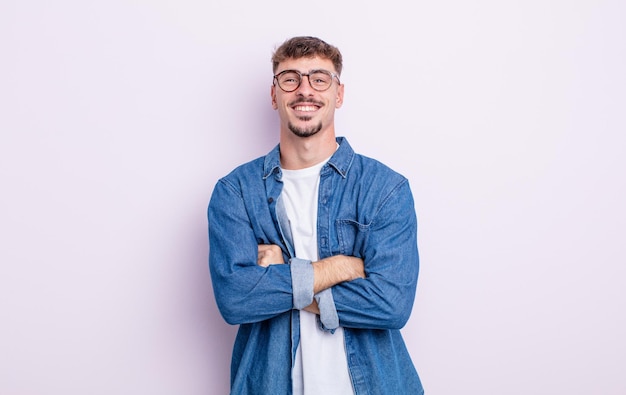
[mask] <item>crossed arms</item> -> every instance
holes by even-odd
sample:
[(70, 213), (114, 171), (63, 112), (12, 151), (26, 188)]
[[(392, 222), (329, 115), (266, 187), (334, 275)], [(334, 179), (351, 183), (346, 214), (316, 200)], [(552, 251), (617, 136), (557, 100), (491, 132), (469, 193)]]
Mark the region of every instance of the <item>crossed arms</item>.
[[(365, 278), (364, 263), (362, 259), (356, 257), (341, 255), (335, 255), (318, 261), (312, 262), (314, 277), (313, 289), (314, 293), (318, 293), (340, 283), (353, 280), (359, 278)], [(259, 266), (266, 267), (276, 264), (284, 264), (282, 251), (278, 245), (269, 245), (263, 244), (258, 246), (258, 256), (257, 263)], [(315, 299), (313, 299), (313, 303), (303, 309), (316, 314), (320, 313)]]
[[(343, 327), (375, 329), (398, 329), (404, 326), (410, 315), (414, 298), (419, 266), (416, 239), (417, 226), (410, 189), (406, 183), (399, 184), (377, 209), (376, 215), (367, 222), (359, 224), (352, 220), (346, 220), (336, 223), (344, 244), (334, 249), (341, 250), (344, 255), (334, 255), (313, 262), (291, 257), (288, 264), (284, 264), (287, 257), (285, 250), (280, 251), (281, 236), (268, 211), (258, 210), (256, 202), (245, 202), (241, 187), (223, 179), (216, 187), (208, 210), (210, 247), (209, 258), (213, 288), (218, 306), (226, 322), (233, 324), (261, 322), (298, 308), (318, 313), (314, 295), (332, 290), (333, 307)], [(307, 284), (294, 284), (292, 274), (304, 269)], [(304, 296), (295, 291), (303, 290), (309, 292)]]

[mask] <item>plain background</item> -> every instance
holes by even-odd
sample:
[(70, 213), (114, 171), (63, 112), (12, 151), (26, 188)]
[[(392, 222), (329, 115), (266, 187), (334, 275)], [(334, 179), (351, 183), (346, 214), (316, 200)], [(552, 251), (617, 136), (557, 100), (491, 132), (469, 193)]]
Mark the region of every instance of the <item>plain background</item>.
[(231, 348), (236, 328), (226, 325), (216, 310), (207, 265), (206, 207), (215, 182), (235, 166), (266, 153), (278, 142), (278, 123), (269, 101), (272, 49), (293, 35), (316, 35), (338, 46), (344, 54), (345, 105), (337, 114), (338, 135), (346, 136), (358, 152), (381, 160), (410, 178), (418, 212), (421, 274), (413, 315), (403, 332), (428, 395), (588, 395), (622, 395), (626, 393), (626, 24), (626, 3), (617, 0), (443, 1), (286, 2), (170, 0), (58, 0), (4, 0), (0, 5), (0, 383), (1, 395), (194, 395), (227, 393)]

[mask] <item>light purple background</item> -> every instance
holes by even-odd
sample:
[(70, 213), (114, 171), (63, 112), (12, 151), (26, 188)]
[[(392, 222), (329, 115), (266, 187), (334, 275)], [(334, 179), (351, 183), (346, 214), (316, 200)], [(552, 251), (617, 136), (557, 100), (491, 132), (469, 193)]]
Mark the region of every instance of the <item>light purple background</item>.
[(626, 3), (606, 0), (503, 2), (499, 1), (381, 2), (276, 2), (108, 0), (84, 1), (4, 0), (0, 8), (0, 395), (199, 395), (227, 393), (230, 352), (236, 328), (224, 323), (216, 309), (207, 268), (206, 206), (215, 181), (238, 164), (266, 153), (277, 141), (277, 119), (270, 105), (271, 51), (290, 35), (315, 34), (338, 46), (344, 54), (345, 105), (337, 114), (338, 134), (347, 136), (358, 152), (380, 159), (409, 177), (417, 203), (422, 270), (414, 312), (403, 332), (429, 395), (622, 395), (626, 393), (626, 23)]

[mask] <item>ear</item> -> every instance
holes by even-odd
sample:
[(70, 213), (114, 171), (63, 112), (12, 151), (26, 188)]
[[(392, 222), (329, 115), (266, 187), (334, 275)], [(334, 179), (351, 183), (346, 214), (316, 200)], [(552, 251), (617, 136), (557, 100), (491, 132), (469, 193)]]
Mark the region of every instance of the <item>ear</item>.
[(275, 111), (278, 107), (277, 106), (276, 93), (276, 89), (275, 85), (272, 85), (271, 88), (271, 97), (272, 107)]
[(341, 107), (343, 103), (344, 97), (344, 85), (342, 84), (340, 84), (337, 91), (336, 102), (335, 106), (337, 109)]

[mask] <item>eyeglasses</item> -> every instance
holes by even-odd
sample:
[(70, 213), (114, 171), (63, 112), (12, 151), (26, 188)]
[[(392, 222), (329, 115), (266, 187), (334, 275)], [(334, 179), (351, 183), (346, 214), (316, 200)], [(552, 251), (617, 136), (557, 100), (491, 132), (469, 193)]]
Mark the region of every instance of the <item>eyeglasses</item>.
[(296, 70), (286, 70), (274, 75), (274, 78), (282, 90), (286, 92), (292, 92), (299, 88), (300, 85), (304, 76), (308, 77), (309, 83), (312, 88), (317, 91), (325, 91), (330, 88), (335, 77), (340, 84), (338, 75), (326, 70), (311, 70), (308, 74), (302, 73)]

